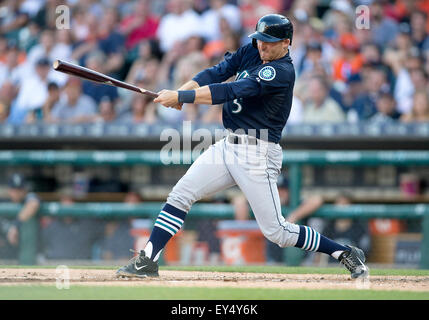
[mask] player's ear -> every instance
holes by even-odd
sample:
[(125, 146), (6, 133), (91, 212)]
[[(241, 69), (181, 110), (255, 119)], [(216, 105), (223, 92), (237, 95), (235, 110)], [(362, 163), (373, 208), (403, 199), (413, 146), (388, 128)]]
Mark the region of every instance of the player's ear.
[(288, 49), (288, 48), (290, 44), (290, 39), (284, 39), (283, 41), (284, 49)]

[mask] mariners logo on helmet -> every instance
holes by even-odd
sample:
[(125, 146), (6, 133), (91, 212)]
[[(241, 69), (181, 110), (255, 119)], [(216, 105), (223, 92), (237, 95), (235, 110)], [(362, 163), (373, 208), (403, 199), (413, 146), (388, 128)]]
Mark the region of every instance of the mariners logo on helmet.
[(272, 66), (265, 66), (259, 71), (258, 76), (262, 79), (268, 81), (270, 81), (274, 79), (276, 75), (276, 71), (275, 70)]

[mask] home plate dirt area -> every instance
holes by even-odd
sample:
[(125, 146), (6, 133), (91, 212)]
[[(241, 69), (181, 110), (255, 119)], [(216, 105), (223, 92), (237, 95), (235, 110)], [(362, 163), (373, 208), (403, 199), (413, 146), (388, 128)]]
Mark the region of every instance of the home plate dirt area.
[[(383, 290), (429, 291), (429, 276), (371, 276), (365, 281), (351, 279), (349, 275), (339, 274), (284, 274), (262, 273), (219, 272), (184, 271), (160, 270), (160, 278), (117, 278), (114, 270), (99, 269), (68, 269), (70, 278), (70, 285), (103, 286), (148, 286), (177, 287), (220, 287), (253, 288), (300, 289), (360, 289)], [(0, 286), (21, 285), (25, 284), (32, 285), (55, 285), (58, 275), (55, 268), (6, 268), (0, 270)]]

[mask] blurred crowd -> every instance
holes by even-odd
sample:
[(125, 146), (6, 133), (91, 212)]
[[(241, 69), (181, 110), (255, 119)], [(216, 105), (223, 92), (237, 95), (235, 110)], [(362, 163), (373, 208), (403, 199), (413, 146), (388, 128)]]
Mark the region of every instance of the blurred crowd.
[[(199, 71), (219, 62), (227, 51), (234, 52), (240, 46), (249, 42), (247, 35), (253, 31), (259, 18), (268, 13), (282, 13), (291, 19), (294, 25), (293, 41), (290, 51), (297, 74), (292, 111), (288, 123), (355, 122), (362, 121), (385, 122), (398, 121), (409, 122), (429, 122), (429, 2), (421, 0), (192, 0), (2, 0), (0, 4), (0, 122), (14, 124), (37, 123), (173, 123), (185, 120), (201, 121), (205, 123), (221, 123), (221, 108), (187, 104), (182, 112), (157, 106), (147, 96), (114, 87), (81, 80), (53, 70), (52, 63), (57, 59), (73, 62), (149, 90), (176, 89)], [(368, 10), (358, 15), (355, 8), (364, 4)], [(358, 24), (365, 18), (368, 24)]]

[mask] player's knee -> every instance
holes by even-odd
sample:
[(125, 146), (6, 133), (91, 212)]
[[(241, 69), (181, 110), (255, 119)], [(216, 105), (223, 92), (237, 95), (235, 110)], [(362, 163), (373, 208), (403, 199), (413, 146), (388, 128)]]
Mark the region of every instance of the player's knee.
[[(277, 224), (279, 225), (274, 225), (267, 229), (264, 233), (264, 235), (267, 239), (281, 247), (287, 247), (294, 246), (297, 240), (297, 234), (294, 227), (295, 225), (287, 223), (283, 225)], [(298, 229), (299, 231), (299, 226)]]
[(273, 227), (275, 228), (271, 228), (271, 229), (264, 232), (264, 236), (270, 241), (280, 246), (281, 246), (282, 238), (281, 229), (277, 227)]
[(183, 211), (188, 212), (190, 209), (192, 205), (196, 200), (194, 196), (192, 194), (188, 193), (181, 193), (181, 192), (177, 190), (173, 189), (169, 194), (167, 198), (167, 203), (168, 203)]

